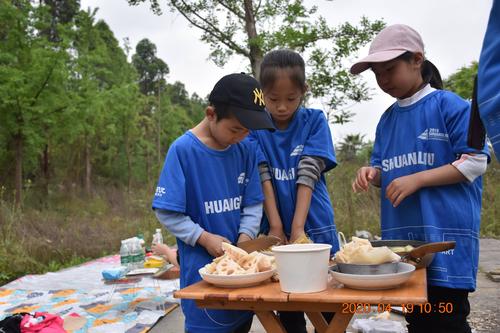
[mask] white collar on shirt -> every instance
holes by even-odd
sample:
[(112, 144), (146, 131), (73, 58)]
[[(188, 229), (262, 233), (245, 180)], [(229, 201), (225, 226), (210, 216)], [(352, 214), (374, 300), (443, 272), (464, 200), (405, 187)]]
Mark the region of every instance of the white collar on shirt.
[(430, 84), (426, 84), (422, 89), (418, 91), (413, 95), (407, 98), (403, 99), (398, 99), (397, 102), (400, 107), (405, 107), (414, 104), (423, 98), (427, 95), (436, 90), (436, 89), (430, 86)]

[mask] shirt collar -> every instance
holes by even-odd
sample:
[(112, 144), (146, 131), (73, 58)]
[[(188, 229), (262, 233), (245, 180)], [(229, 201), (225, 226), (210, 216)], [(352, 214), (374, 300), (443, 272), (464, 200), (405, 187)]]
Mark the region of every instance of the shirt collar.
[(418, 91), (413, 95), (407, 98), (403, 99), (398, 99), (397, 102), (400, 107), (405, 107), (414, 104), (429, 94), (436, 90), (436, 89), (430, 86), (430, 84), (426, 84), (423, 88)]

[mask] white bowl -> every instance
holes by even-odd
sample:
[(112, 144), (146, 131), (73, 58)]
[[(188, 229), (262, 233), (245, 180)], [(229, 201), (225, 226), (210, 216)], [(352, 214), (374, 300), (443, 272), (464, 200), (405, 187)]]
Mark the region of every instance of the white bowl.
[(336, 265), (331, 268), (331, 272), (334, 278), (339, 282), (352, 289), (369, 290), (379, 290), (396, 288), (407, 281), (411, 277), (415, 270), (415, 266), (405, 263), (400, 262), (396, 273), (387, 274), (371, 275), (352, 274), (340, 273)]
[(294, 244), (278, 246), (273, 246), (272, 248), (275, 258), (280, 281), (281, 290), (285, 292), (296, 293), (308, 293), (324, 291), (327, 287), (328, 277), (328, 267), (331, 245), (325, 244), (312, 243), (310, 244)]
[(212, 274), (206, 273), (205, 267), (199, 268), (199, 273), (204, 281), (209, 283), (220, 287), (235, 288), (248, 287), (257, 285), (270, 278), (276, 271), (276, 269), (274, 269), (262, 272), (245, 274), (237, 275), (222, 275)]

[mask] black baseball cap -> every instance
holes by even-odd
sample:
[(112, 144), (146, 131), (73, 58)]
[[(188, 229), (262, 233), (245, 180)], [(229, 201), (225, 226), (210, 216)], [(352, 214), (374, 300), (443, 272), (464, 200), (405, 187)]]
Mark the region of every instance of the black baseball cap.
[(244, 73), (237, 73), (224, 76), (217, 82), (209, 96), (209, 102), (216, 107), (227, 107), (229, 112), (233, 114), (244, 127), (254, 130), (263, 129), (275, 130), (271, 117), (265, 107), (264, 96), (259, 82), (251, 76)]

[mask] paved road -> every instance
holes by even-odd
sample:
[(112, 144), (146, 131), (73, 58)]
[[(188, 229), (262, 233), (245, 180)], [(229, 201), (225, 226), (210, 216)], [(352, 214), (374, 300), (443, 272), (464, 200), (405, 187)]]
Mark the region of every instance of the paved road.
[[(480, 239), (480, 258), (478, 278), (477, 283), (478, 287), (476, 291), (470, 294), (471, 314), (468, 320), (476, 333), (500, 333), (500, 283), (491, 281), (485, 274), (491, 270), (500, 268), (500, 240), (494, 239)], [(184, 331), (184, 317), (179, 307), (165, 317), (154, 327), (149, 331), (152, 333), (179, 333)], [(265, 332), (259, 321), (254, 317), (253, 325), (250, 332), (255, 333), (263, 333)], [(392, 315), (392, 319), (403, 321), (402, 316)], [(309, 332), (314, 332), (312, 326), (308, 322)], [(354, 316), (353, 320), (360, 317)]]

